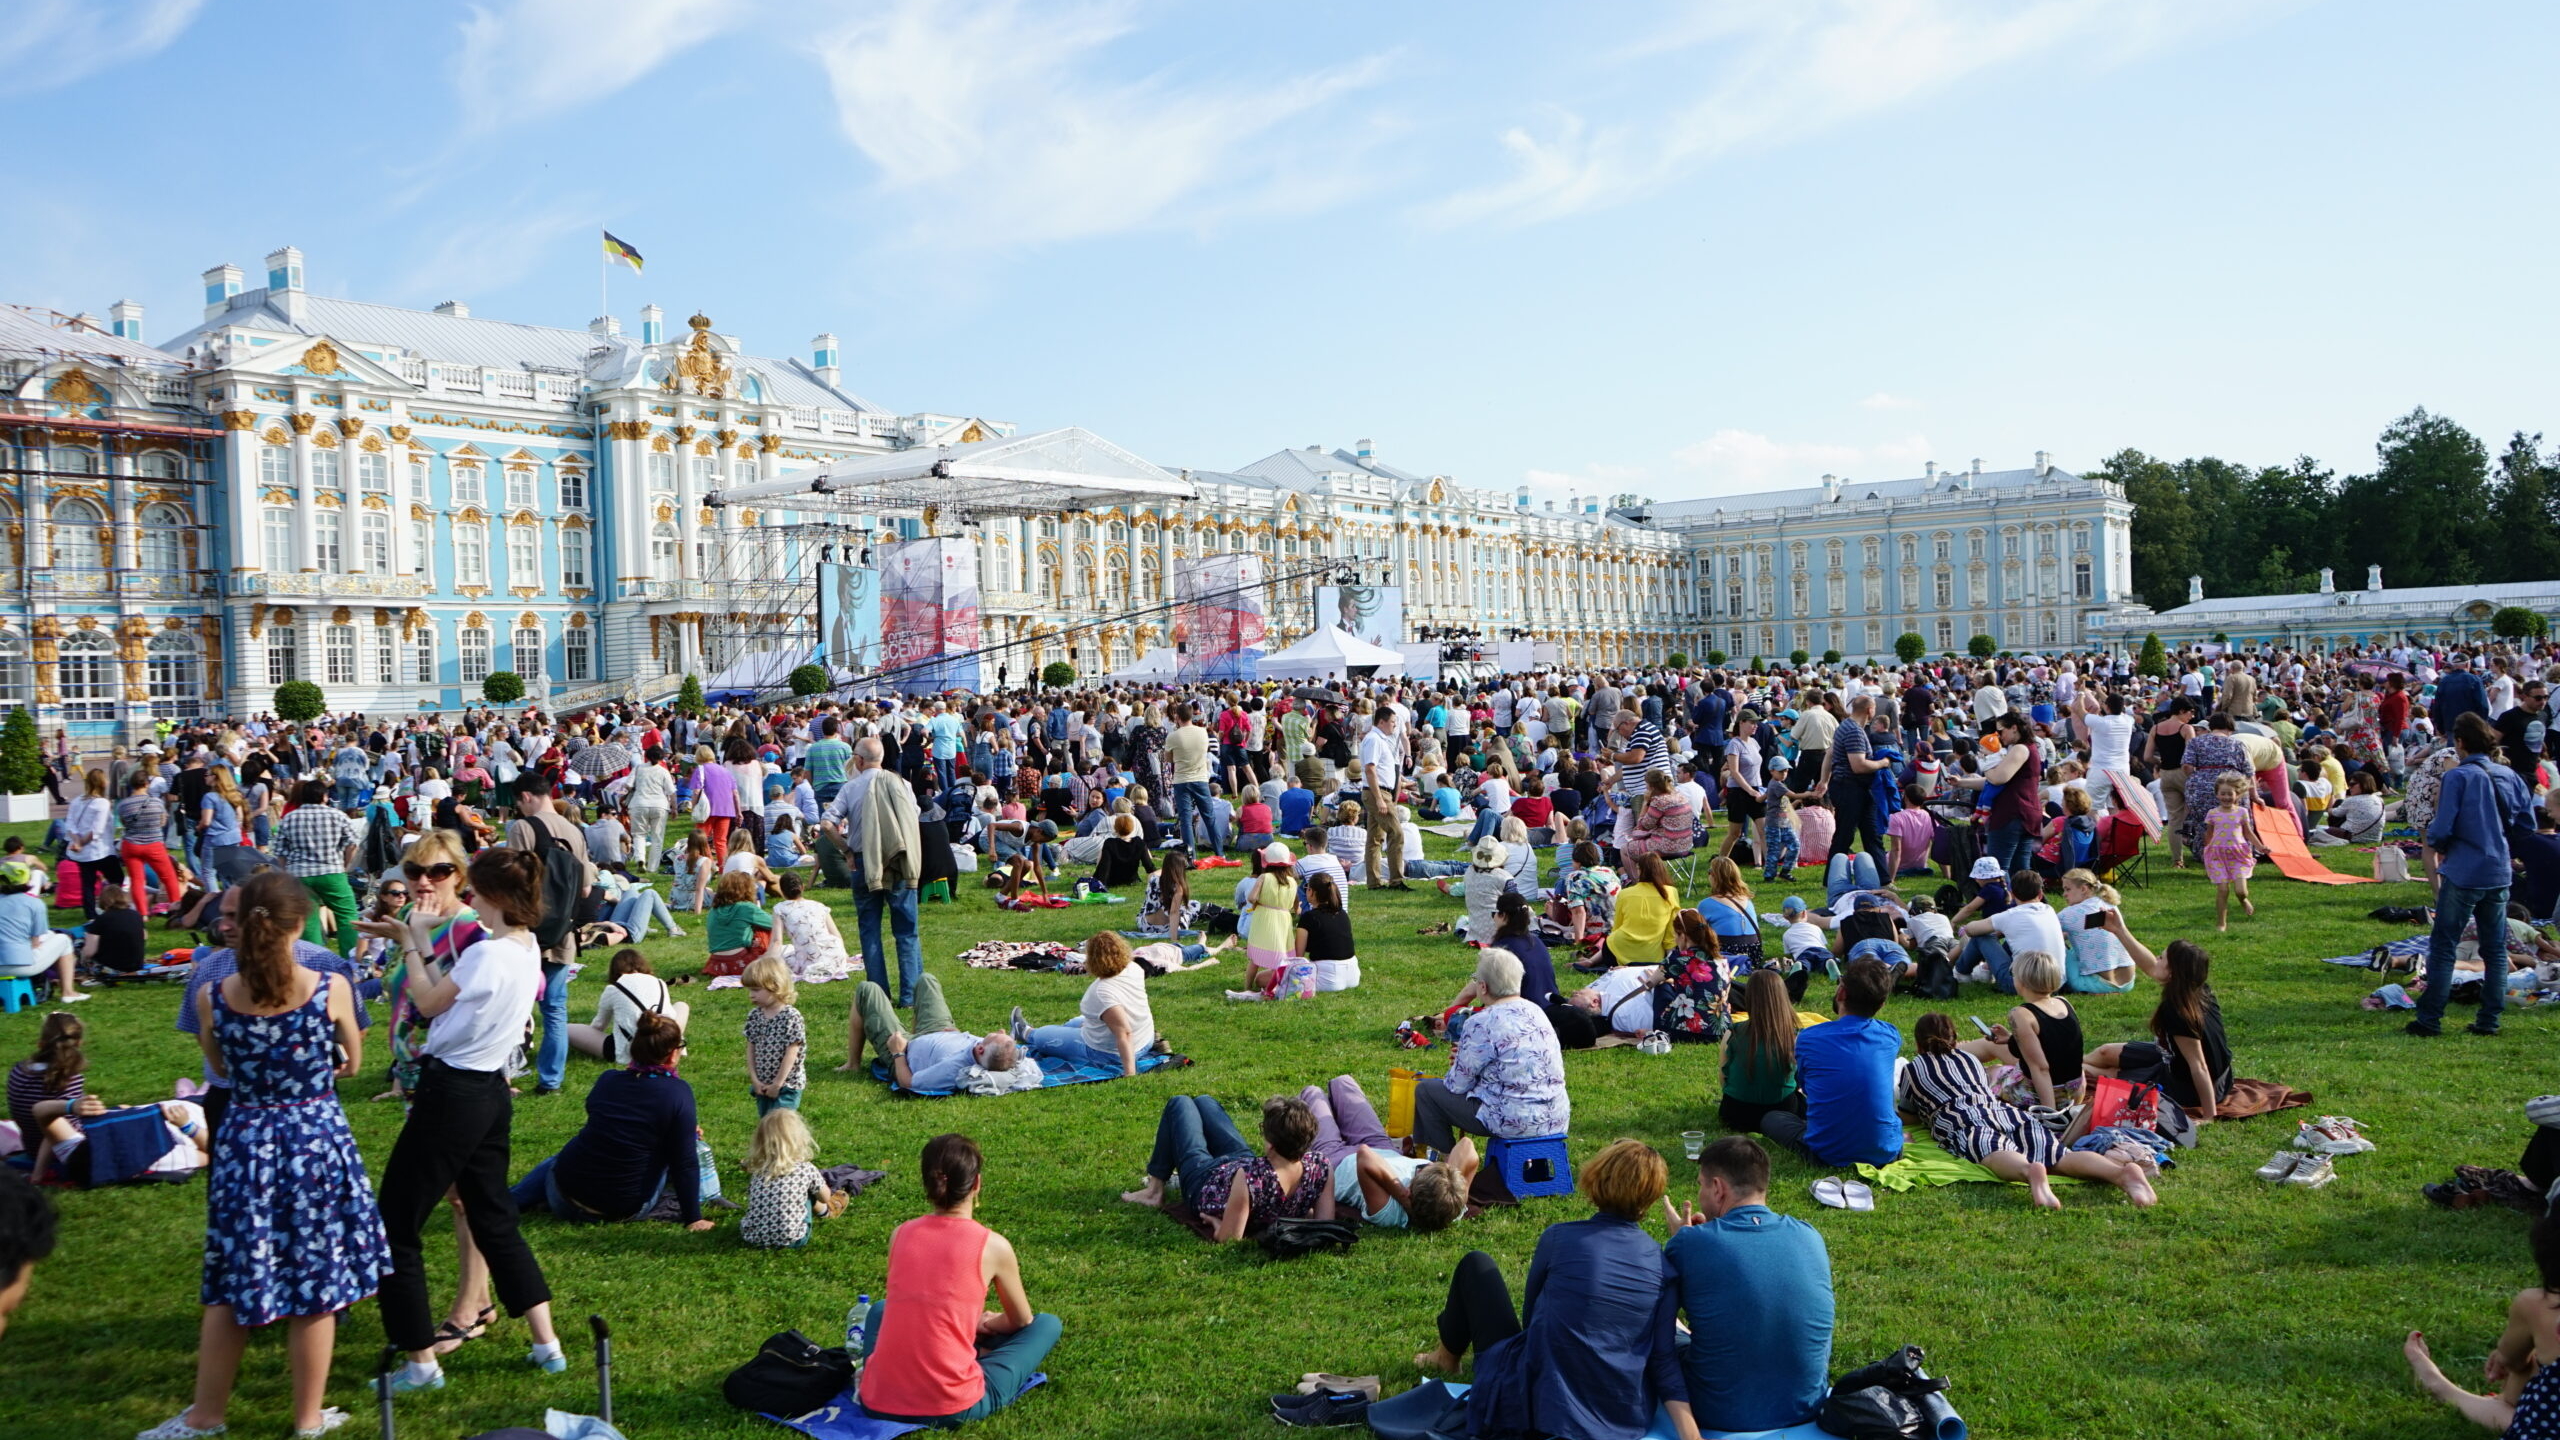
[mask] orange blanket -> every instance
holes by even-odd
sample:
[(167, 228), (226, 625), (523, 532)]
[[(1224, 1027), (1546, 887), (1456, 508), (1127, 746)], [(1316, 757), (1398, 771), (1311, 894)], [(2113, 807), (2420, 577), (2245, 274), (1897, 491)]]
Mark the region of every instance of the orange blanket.
[(2343, 875), (2331, 870), (2311, 854), (2303, 839), (2291, 810), (2259, 803), (2254, 806), (2256, 828), (2267, 847), (2270, 859), (2287, 878), (2308, 883), (2339, 885), (2374, 883), (2371, 876)]

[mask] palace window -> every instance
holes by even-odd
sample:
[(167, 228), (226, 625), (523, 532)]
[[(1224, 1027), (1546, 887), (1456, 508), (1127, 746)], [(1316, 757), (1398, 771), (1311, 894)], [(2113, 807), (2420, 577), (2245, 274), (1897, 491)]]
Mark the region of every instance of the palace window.
[(657, 579), (670, 580), (679, 578), (680, 538), (676, 527), (670, 522), (659, 522), (652, 528), (652, 573)]
[(1880, 564), (1880, 543), (1876, 538), (1870, 537), (1862, 541), (1863, 563), (1868, 566), (1874, 566)]
[(258, 474), (261, 485), (269, 487), (290, 487), (292, 483), (291, 453), (289, 447), (269, 444), (260, 447)]
[(564, 678), (575, 683), (593, 679), (592, 644), (592, 632), (587, 628), (574, 625), (564, 632)]
[(1915, 564), (1917, 560), (1917, 542), (1915, 538), (1909, 537), (1904, 537), (1901, 542), (1901, 560), (1903, 564), (1908, 565)]
[(532, 468), (525, 466), (511, 466), (506, 471), (506, 503), (509, 510), (530, 510), (536, 506), (536, 482)]
[(387, 494), (389, 489), (387, 457), (379, 453), (359, 452), (357, 456), (357, 470), (360, 489), (367, 493)]
[(412, 540), (414, 573), (432, 587), (434, 578), (432, 521), (414, 518), (410, 523)]
[(651, 493), (672, 494), (675, 490), (674, 460), (671, 454), (653, 453), (648, 456), (647, 471), (648, 483)]
[(420, 502), (429, 502), (432, 498), (429, 467), (425, 460), (413, 459), (407, 463), (410, 499)]
[(356, 683), (357, 669), (356, 629), (351, 625), (332, 624), (325, 629), (324, 640), (325, 671), (327, 683), (335, 685), (351, 685)]
[(377, 624), (372, 627), (373, 643), (373, 664), (372, 668), (374, 683), (381, 685), (394, 685), (399, 683), (399, 668), (395, 630), (389, 626)]
[(1950, 535), (1940, 531), (1933, 539), (1933, 558), (1941, 563), (1950, 560), (1952, 547)]
[(168, 505), (155, 505), (143, 509), (137, 534), (138, 563), (143, 572), (155, 574), (176, 574), (181, 568), (183, 532), (188, 528), (182, 512)]
[(466, 686), (478, 686), (491, 672), (492, 633), (485, 627), (466, 626), (458, 632), (460, 657), (459, 666), (459, 681)]
[(385, 512), (367, 510), (360, 514), (360, 574), (387, 575), (391, 570), (391, 541), (390, 518)]
[(316, 491), (329, 492), (341, 491), (343, 484), (339, 452), (333, 448), (315, 448), (311, 453), (311, 472), (313, 487)]
[(543, 673), (543, 656), (544, 646), (543, 631), (534, 627), (519, 627), (513, 631), (512, 646), (512, 660), (517, 673), (529, 683), (540, 679)]
[(2091, 559), (2085, 554), (2079, 554), (2073, 561), (2073, 597), (2084, 601), (2093, 598), (2093, 571)]
[(484, 586), (488, 585), (488, 534), (484, 524), (473, 522), (457, 524), (452, 528), (456, 583), (465, 586)]
[(486, 501), (483, 472), (479, 465), (454, 465), (450, 471), (453, 494), (453, 504), (458, 505), (485, 505)]
[(298, 649), (299, 632), (294, 617), (289, 613), (271, 619), (266, 629), (268, 680), (269, 684), (281, 684), (296, 678), (299, 672)]
[(105, 524), (105, 516), (95, 505), (85, 500), (72, 499), (56, 502), (51, 513), (53, 532), (52, 561), (56, 568), (77, 571), (99, 571), (105, 568), (98, 530)]
[(437, 681), (436, 641), (433, 624), (421, 624), (412, 635), (413, 683), (433, 686)]
[(343, 538), (343, 513), (334, 509), (322, 509), (315, 512), (316, 563), (321, 573), (338, 573), (342, 566)]
[(539, 552), (539, 528), (532, 525), (515, 525), (508, 528), (508, 556), (509, 582), (511, 586), (539, 586), (543, 583)]
[(581, 512), (587, 509), (587, 489), (583, 470), (573, 467), (566, 467), (559, 474), (560, 507), (565, 511)]
[(96, 631), (78, 631), (59, 641), (59, 686), (66, 720), (112, 720), (117, 700), (116, 668), (111, 641), (107, 635)]
[(1950, 572), (1941, 570), (1934, 576), (1934, 599), (1936, 607), (1942, 609), (1950, 607), (1953, 602), (1953, 578)]
[(33, 669), (26, 635), (21, 631), (0, 632), (0, 708), (23, 708), (30, 704), (33, 696)]
[(560, 554), (563, 587), (584, 588), (589, 585), (589, 533), (582, 529), (564, 529), (561, 534)]
[(1950, 652), (1954, 647), (1954, 631), (1952, 619), (1941, 618), (1935, 624), (1936, 647), (1941, 653)]

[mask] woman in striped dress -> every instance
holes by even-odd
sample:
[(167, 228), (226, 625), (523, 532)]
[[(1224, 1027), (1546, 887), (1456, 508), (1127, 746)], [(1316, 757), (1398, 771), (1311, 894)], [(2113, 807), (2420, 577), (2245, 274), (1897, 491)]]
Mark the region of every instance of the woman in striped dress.
[(1909, 1066), (1905, 1104), (1927, 1121), (1932, 1138), (1948, 1152), (1980, 1164), (2004, 1181), (2027, 1184), (2036, 1206), (2057, 1210), (2062, 1205), (2049, 1183), (2049, 1171), (2116, 1184), (2135, 1205), (2147, 1208), (2157, 1200), (2140, 1166), (2119, 1162), (2093, 1152), (2064, 1150), (2056, 1133), (2022, 1109), (1998, 1100), (1978, 1059), (1958, 1048), (1953, 1020), (1941, 1011), (1922, 1015), (1913, 1029), (1918, 1055)]

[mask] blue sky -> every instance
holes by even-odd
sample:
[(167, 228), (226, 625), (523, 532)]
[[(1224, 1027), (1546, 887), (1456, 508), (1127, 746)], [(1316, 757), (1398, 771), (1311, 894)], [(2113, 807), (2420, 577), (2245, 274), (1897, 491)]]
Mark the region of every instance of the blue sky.
[(2308, 0), (1700, 0), (1696, 3), (1187, 5), (1126, 0), (505, 0), (329, 6), (232, 0), (17, 0), (0, 41), (0, 115), (18, 141), (0, 159), (0, 299), (97, 312), (124, 295), (146, 302), (155, 340), (193, 323), (202, 269), (297, 243), (316, 291), (574, 327), (596, 314), (599, 224), (647, 254), (646, 275), (615, 274), (614, 309), (704, 310), (760, 353), (800, 353), (819, 329), (843, 336), (847, 383), (880, 404), (1092, 428), (1168, 466), (1235, 467), (1283, 446), (1374, 439), (1382, 460), (1479, 484), (1681, 497), (1969, 463), (2088, 465), (2119, 447), (2364, 469), (2383, 423), (2421, 403), (2494, 439), (2555, 420), (2551, 58), (2560, 51), (2560, 5)]

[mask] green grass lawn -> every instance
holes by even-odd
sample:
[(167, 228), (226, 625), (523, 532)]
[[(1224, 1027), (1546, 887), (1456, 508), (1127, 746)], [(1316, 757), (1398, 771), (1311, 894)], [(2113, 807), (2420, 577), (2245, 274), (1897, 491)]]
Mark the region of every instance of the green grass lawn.
[[(2128, 918), (2155, 948), (2184, 935), (2208, 943), (2240, 1071), (2315, 1092), (2316, 1108), (2365, 1120), (2380, 1152), (2346, 1159), (2325, 1191), (2270, 1189), (2249, 1173), (2292, 1134), (2296, 1115), (2208, 1127), (2144, 1214), (2106, 1188), (2064, 1184), (2061, 1213), (2033, 1211), (2022, 1190), (1982, 1185), (1880, 1197), (1874, 1214), (1830, 1213), (1808, 1197), (1814, 1166), (1780, 1158), (1771, 1203), (1820, 1227), (1831, 1249), (1839, 1306), (1835, 1371), (1917, 1342), (1980, 1437), (2453, 1436), (2476, 1432), (2414, 1391), (2398, 1353), (2407, 1329), (2427, 1329), (2449, 1374), (2474, 1378), (2512, 1292), (2532, 1279), (2519, 1215), (2434, 1210), (2416, 1192), (2459, 1161), (2511, 1166), (2527, 1134), (2521, 1101), (2560, 1088), (2549, 1017), (2515, 1013), (2500, 1038), (2404, 1038), (2397, 1018), (2358, 1008), (2368, 977), (2312, 962), (2402, 933), (2364, 918), (2373, 905), (2421, 901), (2418, 885), (2328, 888), (2289, 884), (2260, 868), (2259, 918), (2214, 937), (2211, 890), (2192, 869), (2128, 895)], [(1519, 1283), (1541, 1225), (1588, 1213), (1577, 1200), (1536, 1201), (1432, 1237), (1373, 1231), (1355, 1253), (1275, 1265), (1250, 1246), (1215, 1249), (1115, 1196), (1138, 1180), (1164, 1096), (1208, 1092), (1246, 1116), (1263, 1096), (1350, 1071), (1383, 1103), (1396, 1020), (1443, 1004), (1469, 972), (1472, 951), (1413, 930), (1458, 908), (1432, 895), (1354, 892), (1366, 987), (1292, 1005), (1230, 1005), (1240, 959), (1152, 985), (1158, 1025), (1198, 1067), (1035, 1095), (919, 1101), (836, 1074), (850, 984), (801, 992), (816, 1047), (805, 1109), (829, 1163), (856, 1162), (892, 1175), (797, 1253), (748, 1252), (730, 1220), (701, 1236), (671, 1226), (527, 1224), (574, 1347), (571, 1373), (544, 1378), (520, 1364), (526, 1332), (512, 1321), (450, 1359), (451, 1388), (401, 1402), (404, 1434), (447, 1438), (593, 1406), (582, 1319), (601, 1312), (615, 1325), (620, 1422), (634, 1438), (783, 1433), (722, 1403), (718, 1382), (768, 1335), (794, 1326), (827, 1341), (857, 1291), (880, 1294), (888, 1234), (922, 1207), (912, 1169), (921, 1143), (945, 1129), (970, 1132), (989, 1156), (980, 1218), (1014, 1239), (1033, 1303), (1066, 1321), (1047, 1388), (974, 1431), (993, 1437), (1264, 1435), (1273, 1431), (1263, 1400), (1309, 1370), (1382, 1374), (1390, 1392), (1411, 1384), (1452, 1264), (1469, 1247), (1489, 1250)], [(62, 1195), (62, 1243), (0, 1346), (0, 1433), (17, 1438), (122, 1436), (174, 1414), (192, 1385), (202, 1185)], [(1570, 1055), (1577, 1161), (1622, 1135), (1678, 1153), (1678, 1131), (1716, 1126), (1714, 1053), (1685, 1046), (1662, 1058), (1623, 1049)], [(996, 1027), (1017, 1002), (1038, 1022), (1070, 1015), (1082, 982), (1058, 976), (964, 970), (951, 957), (982, 937), (1077, 939), (1135, 907), (1006, 915), (975, 890), (924, 911), (924, 948), (965, 1026)], [(117, 1102), (163, 1097), (198, 1057), (172, 1026), (175, 989), (128, 987), (90, 1003), (90, 1088)], [(742, 992), (695, 990), (689, 1076), (731, 1192), (755, 1115), (741, 1072)], [(230, 1418), (235, 1434), (279, 1434), (287, 1422), (281, 1337), (254, 1344)], [(571, 1135), (597, 1064), (573, 1057), (568, 1095), (517, 1104), (518, 1172)], [(369, 1303), (346, 1317), (329, 1397), (365, 1417), (381, 1326)], [(377, 1175), (401, 1118), (372, 1075), (346, 1087), (355, 1131)], [(2132, 996), (2079, 999), (2090, 1044), (2139, 1037), (2156, 992), (2147, 982)], [(699, 964), (702, 931), (649, 943), (662, 975)], [(30, 1050), (39, 1016), (0, 1016), (0, 1059)], [(1971, 985), (1951, 1010), (1997, 1020), (2006, 1002)], [(452, 1249), (430, 1234), (439, 1295), (448, 1293)], [(1884, 1014), (1907, 1032), (1922, 1005), (1898, 998)], [(577, 985), (572, 1018), (588, 1019), (600, 983)], [(851, 901), (832, 891), (847, 937), (855, 935)], [(2366, 868), (2366, 854), (2330, 851), (2341, 867)]]

